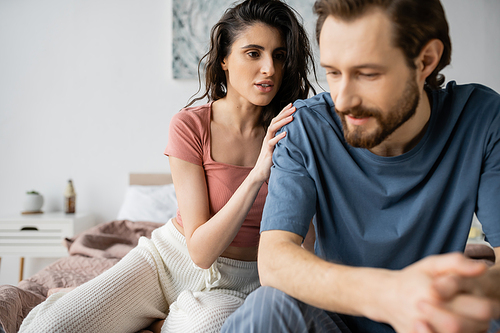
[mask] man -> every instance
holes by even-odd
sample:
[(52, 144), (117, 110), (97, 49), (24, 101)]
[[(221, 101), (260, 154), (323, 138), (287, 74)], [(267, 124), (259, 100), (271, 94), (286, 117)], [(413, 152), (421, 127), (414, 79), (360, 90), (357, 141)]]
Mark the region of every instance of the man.
[[(321, 64), (325, 69), (330, 92), (296, 103), (295, 120), (283, 128), (288, 134), (276, 147), (267, 200), (263, 215), (258, 263), (262, 287), (248, 297), (244, 304), (224, 325), (223, 332), (476, 332), (496, 331), (500, 328), (494, 320), (500, 317), (500, 203), (500, 95), (483, 86), (448, 84), (445, 89), (439, 89), (445, 79), (439, 73), (450, 61), (451, 47), (445, 15), (439, 0), (318, 0), (315, 5)], [(497, 260), (493, 267), (464, 258), (463, 253), (474, 211), (482, 223), (488, 239), (494, 248)], [(314, 215), (317, 236), (314, 255), (301, 246)]]

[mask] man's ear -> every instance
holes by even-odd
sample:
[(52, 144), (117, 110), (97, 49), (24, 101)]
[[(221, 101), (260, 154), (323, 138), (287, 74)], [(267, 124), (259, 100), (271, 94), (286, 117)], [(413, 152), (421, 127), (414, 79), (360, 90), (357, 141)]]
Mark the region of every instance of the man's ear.
[(418, 70), (419, 76), (419, 82), (421, 79), (423, 83), (427, 77), (432, 73), (439, 63), (444, 50), (444, 46), (441, 40), (437, 39), (432, 39), (423, 47), (416, 61), (416, 65)]

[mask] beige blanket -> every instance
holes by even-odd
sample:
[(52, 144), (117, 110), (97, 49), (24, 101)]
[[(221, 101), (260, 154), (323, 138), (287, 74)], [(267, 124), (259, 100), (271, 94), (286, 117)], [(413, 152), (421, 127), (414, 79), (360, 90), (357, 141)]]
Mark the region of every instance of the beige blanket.
[(108, 269), (118, 262), (128, 252), (137, 245), (138, 239), (142, 236), (151, 237), (151, 232), (164, 224), (148, 222), (113, 221), (101, 224), (71, 239), (66, 239), (66, 243), (70, 256), (62, 258), (40, 271), (33, 276), (20, 282), (17, 287), (9, 285), (0, 286), (0, 323), (6, 333), (13, 333), (17, 332), (23, 320), (32, 308), (46, 299), (48, 290), (54, 288), (77, 287)]

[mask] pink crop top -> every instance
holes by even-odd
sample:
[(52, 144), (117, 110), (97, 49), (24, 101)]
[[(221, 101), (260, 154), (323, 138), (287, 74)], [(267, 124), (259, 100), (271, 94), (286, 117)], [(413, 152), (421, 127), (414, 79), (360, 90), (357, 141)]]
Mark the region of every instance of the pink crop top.
[[(165, 155), (172, 156), (204, 167), (209, 198), (210, 212), (212, 216), (223, 207), (250, 172), (252, 168), (227, 164), (214, 161), (211, 155), (210, 133), (211, 111), (211, 103), (204, 105), (186, 108), (175, 114), (170, 123), (167, 146), (165, 150)], [(258, 245), (261, 217), (267, 193), (267, 184), (264, 183), (259, 192), (254, 203), (233, 242), (229, 245), (237, 247), (253, 247)], [(176, 219), (182, 226), (182, 219), (178, 208)]]

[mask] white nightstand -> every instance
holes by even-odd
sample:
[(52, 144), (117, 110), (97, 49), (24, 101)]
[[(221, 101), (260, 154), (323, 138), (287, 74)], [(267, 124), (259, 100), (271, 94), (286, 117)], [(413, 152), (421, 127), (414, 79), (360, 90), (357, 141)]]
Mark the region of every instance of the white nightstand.
[(66, 214), (62, 212), (52, 212), (54, 213), (32, 214), (24, 215), (20, 214), (6, 217), (0, 217), (0, 257), (9, 256), (16, 256), (21, 258), (20, 277), (22, 280), (24, 261), (24, 257), (51, 258), (55, 258), (67, 256), (68, 254), (67, 250), (63, 243), (64, 238), (73, 236), (81, 232), (94, 226), (95, 222), (93, 216), (87, 213)]

